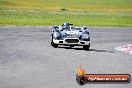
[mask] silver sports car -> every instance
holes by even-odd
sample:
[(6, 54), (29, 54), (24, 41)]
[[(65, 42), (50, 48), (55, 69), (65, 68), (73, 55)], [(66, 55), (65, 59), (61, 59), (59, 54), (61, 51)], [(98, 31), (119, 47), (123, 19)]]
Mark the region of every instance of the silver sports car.
[(64, 45), (72, 47), (77, 46), (84, 46), (82, 47), (86, 50), (89, 50), (90, 46), (90, 32), (88, 28), (84, 26), (82, 27), (74, 27), (70, 25), (74, 25), (67, 22), (65, 22), (62, 26), (58, 25), (60, 26), (53, 26), (52, 32), (51, 45), (56, 48), (59, 46), (57, 45)]

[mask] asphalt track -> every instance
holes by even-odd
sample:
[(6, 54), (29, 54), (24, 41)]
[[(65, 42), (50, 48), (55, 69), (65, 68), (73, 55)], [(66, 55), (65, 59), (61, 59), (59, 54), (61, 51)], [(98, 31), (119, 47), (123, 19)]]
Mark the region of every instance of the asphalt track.
[(81, 46), (80, 47), (76, 47), (70, 48), (66, 46), (61, 46), (58, 48), (53, 48), (50, 44), (51, 27), (45, 27), (25, 26), (1, 26), (0, 29), (0, 88), (132, 88), (132, 82), (128, 84), (87, 84), (83, 86), (78, 85), (76, 82), (75, 78), (76, 74), (76, 70), (79, 65), (82, 65), (83, 68), (85, 68), (87, 73), (92, 74), (92, 73), (96, 74), (128, 74), (132, 75), (132, 55), (119, 52), (115, 51), (113, 48), (117, 46), (128, 44), (132, 43), (132, 28), (119, 27), (115, 28), (90, 28), (91, 32), (91, 46), (89, 51), (87, 51), (83, 50)]

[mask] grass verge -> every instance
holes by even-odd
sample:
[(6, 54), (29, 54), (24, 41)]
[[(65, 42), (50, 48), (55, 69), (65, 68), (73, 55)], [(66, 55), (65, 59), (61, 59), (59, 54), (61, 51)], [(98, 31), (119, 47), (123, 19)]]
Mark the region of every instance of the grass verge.
[(61, 24), (66, 21), (70, 22), (76, 25), (96, 26), (108, 26), (127, 27), (132, 27), (132, 7), (130, 3), (132, 1), (128, 0), (118, 0), (113, 2), (113, 0), (89, 0), (67, 0), (68, 5), (63, 1), (65, 0), (37, 0), (39, 1), (33, 0), (0, 0), (0, 25), (16, 25), (20, 26), (27, 25), (52, 25), (56, 24), (57, 25)]

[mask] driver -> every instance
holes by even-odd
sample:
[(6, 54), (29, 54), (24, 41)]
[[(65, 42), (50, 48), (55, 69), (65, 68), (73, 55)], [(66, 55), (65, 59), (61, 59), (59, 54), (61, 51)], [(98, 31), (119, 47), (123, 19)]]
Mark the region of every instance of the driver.
[(68, 27), (69, 25), (69, 23), (68, 22), (64, 22), (62, 26), (64, 27)]
[(64, 29), (70, 29), (70, 25), (74, 25), (67, 22), (64, 22), (62, 26)]

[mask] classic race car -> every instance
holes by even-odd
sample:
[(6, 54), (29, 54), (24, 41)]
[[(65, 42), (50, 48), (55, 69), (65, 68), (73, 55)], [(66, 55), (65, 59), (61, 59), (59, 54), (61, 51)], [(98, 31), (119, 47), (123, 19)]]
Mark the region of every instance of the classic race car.
[(58, 25), (60, 26), (53, 26), (52, 32), (51, 45), (56, 48), (59, 46), (57, 45), (64, 45), (72, 47), (77, 46), (83, 46), (84, 49), (89, 50), (90, 46), (90, 32), (88, 28), (84, 26), (82, 27), (74, 27), (70, 25), (74, 25), (67, 22), (65, 22), (62, 26)]

